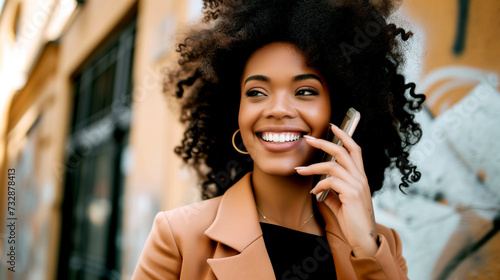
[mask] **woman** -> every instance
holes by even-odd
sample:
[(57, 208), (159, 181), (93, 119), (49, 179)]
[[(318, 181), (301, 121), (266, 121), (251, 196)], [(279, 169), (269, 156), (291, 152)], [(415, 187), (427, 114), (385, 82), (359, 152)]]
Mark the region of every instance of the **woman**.
[[(400, 189), (419, 179), (419, 174), (408, 160), (408, 150), (421, 137), (421, 128), (413, 120), (415, 111), (421, 107), (424, 97), (414, 93), (414, 84), (406, 84), (404, 78), (398, 71), (403, 60), (399, 48), (399, 36), (405, 41), (411, 34), (386, 22), (385, 18), (392, 9), (391, 3), (380, 1), (373, 5), (367, 1), (286, 0), (222, 1), (205, 1), (206, 29), (194, 31), (180, 46), (179, 70), (170, 75), (171, 83), (177, 81), (177, 96), (183, 100), (181, 119), (188, 124), (184, 139), (176, 152), (197, 170), (203, 182), (202, 202), (158, 214), (134, 274), (134, 279), (407, 279), (407, 269), (398, 235), (395, 231), (376, 224), (370, 195), (381, 188), (386, 167), (397, 167), (403, 175)], [(353, 138), (331, 123), (338, 125), (349, 107), (355, 107), (363, 115)], [(329, 132), (342, 140), (343, 148), (325, 140)], [(337, 162), (319, 163), (324, 152), (336, 157)], [(313, 186), (313, 175), (328, 174), (328, 178)], [(331, 189), (324, 202), (317, 202), (315, 195)]]

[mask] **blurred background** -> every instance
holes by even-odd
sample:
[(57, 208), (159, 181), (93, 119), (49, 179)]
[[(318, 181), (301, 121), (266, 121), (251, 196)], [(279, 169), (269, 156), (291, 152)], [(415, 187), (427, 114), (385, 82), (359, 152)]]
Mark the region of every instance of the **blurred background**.
[[(200, 200), (194, 175), (173, 152), (183, 133), (176, 108), (166, 100), (163, 91), (163, 70), (175, 61), (176, 34), (201, 20), (202, 0), (167, 1), (153, 0), (0, 0), (0, 186), (1, 251), (0, 279), (130, 279), (156, 213)], [(424, 137), (411, 153), (423, 178), (403, 195), (398, 188), (400, 176), (388, 170), (385, 189), (373, 197), (377, 222), (394, 228), (401, 234), (411, 279), (500, 279), (500, 131), (500, 2), (496, 0), (471, 1), (467, 0), (406, 0), (390, 20), (414, 32), (414, 38), (404, 45), (407, 52), (406, 74), (427, 97), (425, 108), (418, 116), (424, 130)], [(15, 262), (13, 262), (10, 240), (15, 240)], [(8, 181), (15, 181), (15, 191), (9, 194)]]

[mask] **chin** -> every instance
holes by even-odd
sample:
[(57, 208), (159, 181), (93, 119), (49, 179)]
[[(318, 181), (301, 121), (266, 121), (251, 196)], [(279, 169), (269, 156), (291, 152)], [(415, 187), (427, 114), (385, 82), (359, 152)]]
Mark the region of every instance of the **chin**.
[(308, 165), (307, 161), (303, 161), (287, 159), (275, 159), (273, 160), (267, 159), (266, 162), (261, 162), (257, 161), (256, 163), (254, 160), (255, 168), (260, 169), (263, 173), (274, 176), (289, 177), (289, 176), (298, 175), (294, 167)]
[(297, 173), (294, 168), (290, 169), (276, 168), (273, 168), (269, 169), (262, 169), (266, 174), (274, 176), (285, 177), (289, 177), (295, 175), (297, 175)]

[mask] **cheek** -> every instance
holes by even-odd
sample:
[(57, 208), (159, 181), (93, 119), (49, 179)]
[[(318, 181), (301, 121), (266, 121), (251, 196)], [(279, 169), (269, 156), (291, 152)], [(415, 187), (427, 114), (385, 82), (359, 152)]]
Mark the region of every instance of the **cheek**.
[(247, 140), (251, 137), (253, 136), (252, 133), (252, 129), (253, 125), (256, 121), (259, 115), (258, 109), (254, 106), (250, 106), (249, 104), (241, 104), (239, 110), (238, 119), (238, 123), (243, 141)]
[(244, 98), (241, 95), (240, 100), (238, 115), (238, 125), (240, 129), (243, 129), (243, 126), (245, 126), (245, 121), (246, 123), (248, 112), (247, 114), (248, 107), (244, 102), (242, 99)]
[(323, 134), (328, 127), (331, 117), (331, 110), (330, 103), (325, 101), (320, 103), (313, 106), (303, 114), (303, 117), (308, 124), (311, 128), (314, 135), (314, 137), (322, 137)]

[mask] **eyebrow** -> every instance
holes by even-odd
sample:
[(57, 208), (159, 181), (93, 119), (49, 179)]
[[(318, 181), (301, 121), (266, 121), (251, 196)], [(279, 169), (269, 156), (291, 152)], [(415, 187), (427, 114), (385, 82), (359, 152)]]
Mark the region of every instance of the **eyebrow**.
[(255, 80), (265, 82), (270, 82), (270, 79), (268, 77), (261, 75), (254, 75), (249, 77), (245, 80), (244, 84), (245, 84), (250, 81)]
[(302, 75), (295, 76), (293, 80), (295, 82), (310, 79), (314, 79), (318, 80), (323, 86), (323, 83), (320, 77), (314, 74), (300, 74)]
[[(293, 80), (295, 82), (310, 79), (314, 79), (318, 81), (323, 85), (323, 83), (320, 77), (314, 74), (302, 74), (294, 77)], [(247, 78), (244, 83), (245, 84), (250, 81), (255, 80), (265, 82), (270, 82), (270, 80), (268, 77), (261, 75), (254, 75)]]

